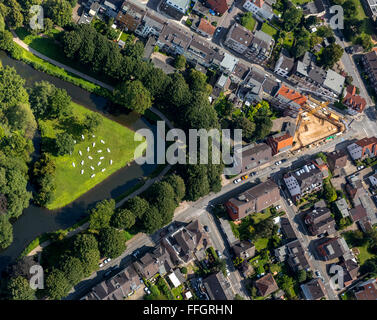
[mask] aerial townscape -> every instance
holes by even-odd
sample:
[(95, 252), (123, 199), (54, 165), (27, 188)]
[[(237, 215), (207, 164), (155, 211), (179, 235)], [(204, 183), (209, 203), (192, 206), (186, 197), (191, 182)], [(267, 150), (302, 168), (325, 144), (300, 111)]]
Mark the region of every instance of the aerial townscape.
[[(184, 300), (197, 302), (209, 300), (307, 300), (377, 300), (377, 1), (368, 0), (0, 0), (0, 300), (141, 300), (150, 305), (155, 300)], [(154, 139), (161, 121), (167, 130), (177, 128), (187, 134), (193, 130), (227, 129), (236, 143), (235, 129), (242, 129), (242, 141), (231, 148), (232, 162), (214, 161), (213, 144), (194, 141), (201, 149), (194, 161), (167, 163), (151, 159), (143, 164), (138, 161), (157, 145), (141, 132), (150, 132)], [(342, 5), (343, 11), (334, 26), (334, 5)], [(209, 155), (206, 164), (200, 160), (203, 150)], [(176, 140), (167, 138), (166, 153)], [(234, 175), (225, 174), (230, 167), (237, 169)]]

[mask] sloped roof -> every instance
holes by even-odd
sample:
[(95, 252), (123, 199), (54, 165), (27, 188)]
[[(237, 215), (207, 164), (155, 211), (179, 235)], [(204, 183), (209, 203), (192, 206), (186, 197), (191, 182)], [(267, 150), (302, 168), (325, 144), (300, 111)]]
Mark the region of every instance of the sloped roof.
[(268, 274), (261, 278), (256, 281), (255, 284), (259, 291), (262, 296), (267, 296), (274, 292), (278, 290), (279, 288), (276, 282), (271, 273), (268, 273)]
[(201, 17), (200, 22), (198, 26), (198, 29), (208, 34), (213, 35), (215, 31), (216, 27), (215, 27), (207, 20), (202, 18)]
[(282, 85), (279, 90), (278, 89), (277, 95), (280, 95), (291, 101), (292, 101), (300, 105), (303, 105), (307, 100), (307, 98), (296, 91), (287, 87), (284, 85)]

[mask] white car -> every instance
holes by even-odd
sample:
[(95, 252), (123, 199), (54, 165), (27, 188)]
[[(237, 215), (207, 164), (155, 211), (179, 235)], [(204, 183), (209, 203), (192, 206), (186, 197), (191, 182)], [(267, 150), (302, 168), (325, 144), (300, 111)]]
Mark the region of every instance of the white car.
[(99, 266), (101, 269), (104, 265), (104, 263), (100, 263)]
[(230, 272), (228, 268), (226, 268), (226, 276), (228, 277), (230, 274)]
[(148, 295), (152, 293), (151, 292), (148, 287), (145, 287), (144, 290)]
[(280, 160), (278, 161), (277, 162), (276, 160), (275, 165), (277, 165), (277, 166), (281, 164), (283, 162)]
[(104, 260), (105, 265), (106, 264), (111, 261), (111, 258), (108, 258)]
[(236, 184), (242, 181), (241, 178), (237, 178), (239, 179), (236, 179), (232, 182), (235, 184)]
[(363, 165), (360, 166), (359, 167), (358, 165), (357, 170), (361, 170), (365, 168), (364, 167)]
[(281, 205), (278, 205), (274, 208), (277, 210), (281, 209)]
[(293, 204), (293, 203), (289, 197), (288, 200), (289, 206), (292, 206)]

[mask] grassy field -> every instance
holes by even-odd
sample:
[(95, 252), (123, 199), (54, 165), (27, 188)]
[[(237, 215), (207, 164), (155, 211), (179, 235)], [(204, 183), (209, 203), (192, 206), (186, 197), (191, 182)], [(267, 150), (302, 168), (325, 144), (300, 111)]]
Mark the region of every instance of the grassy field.
[(274, 28), (269, 25), (270, 24), (264, 23), (263, 24), (261, 30), (262, 31), (268, 34), (273, 37), (275, 36), (278, 31)]
[(363, 263), (367, 260), (376, 257), (373, 254), (369, 253), (367, 249), (367, 245), (365, 245), (361, 247), (357, 247), (360, 253), (357, 257), (359, 261), (360, 265), (365, 264)]
[(263, 250), (263, 249), (267, 248), (267, 247), (269, 240), (268, 238), (259, 238), (254, 244), (257, 251)]
[[(94, 138), (90, 135), (78, 140), (74, 148), (74, 152), (70, 155), (55, 157), (56, 165), (56, 188), (53, 201), (46, 207), (49, 209), (56, 209), (64, 206), (70, 203), (134, 159), (134, 150), (139, 143), (144, 143), (146, 148), (146, 142), (135, 142), (133, 131), (115, 122), (103, 117), (103, 121), (94, 134)], [(55, 120), (40, 121), (41, 133), (43, 137), (54, 139), (57, 133), (65, 131), (75, 135), (74, 126), (62, 123)], [(81, 106), (73, 103), (73, 115), (81, 119), (87, 114), (93, 112)], [(88, 156), (92, 156), (93, 160), (89, 160)], [(100, 140), (104, 140), (105, 144), (102, 144)], [(95, 147), (91, 147), (94, 141)], [(111, 153), (107, 152), (108, 147)], [(92, 174), (96, 175), (91, 179)], [(105, 157), (101, 161), (100, 157)], [(81, 166), (81, 161), (85, 162)], [(74, 168), (72, 163), (76, 163)], [(81, 175), (81, 170), (85, 171)], [(81, 151), (82, 157), (78, 152)], [(86, 150), (89, 146), (89, 152)], [(97, 152), (102, 149), (101, 153)], [(104, 172), (100, 171), (105, 168)]]
[(241, 18), (241, 24), (246, 28), (251, 31), (255, 31), (254, 30), (256, 24), (256, 20), (252, 17), (245, 17)]

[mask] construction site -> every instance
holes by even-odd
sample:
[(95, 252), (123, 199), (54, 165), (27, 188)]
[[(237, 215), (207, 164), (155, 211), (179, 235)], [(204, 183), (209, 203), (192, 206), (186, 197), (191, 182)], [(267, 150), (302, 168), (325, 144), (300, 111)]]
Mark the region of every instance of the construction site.
[(305, 147), (310, 148), (323, 143), (334, 138), (337, 135), (344, 131), (345, 127), (342, 121), (342, 117), (329, 110), (327, 107), (330, 102), (321, 102), (309, 96), (307, 102), (301, 106), (302, 108), (297, 116), (296, 128), (291, 151), (296, 151)]

